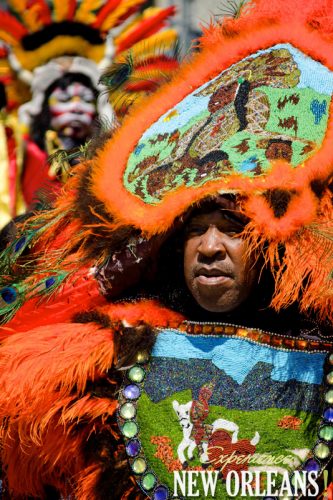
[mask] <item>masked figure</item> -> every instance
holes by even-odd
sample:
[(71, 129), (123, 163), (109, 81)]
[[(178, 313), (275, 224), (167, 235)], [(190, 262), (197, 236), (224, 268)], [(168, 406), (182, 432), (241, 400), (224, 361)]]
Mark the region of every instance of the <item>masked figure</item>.
[[(332, 27), (326, 23), (333, 15), (332, 5), (324, 0), (314, 3), (295, 0), (286, 3), (257, 0), (238, 17), (208, 28), (200, 42), (201, 50), (186, 62), (172, 81), (130, 114), (124, 123), (91, 159), (77, 166), (53, 208), (29, 220), (2, 256), (1, 312), (5, 324), (1, 330), (0, 372), (1, 454), (6, 488), (12, 498), (26, 496), (49, 499), (48, 494), (99, 499), (149, 498), (156, 500), (188, 497), (226, 499), (230, 497), (230, 476), (241, 484), (248, 478), (244, 497), (306, 497), (309, 483), (315, 496), (321, 495), (323, 470), (330, 470), (333, 438), (332, 227), (332, 116), (333, 74)], [(294, 483), (304, 471), (306, 484)], [(215, 482), (207, 489), (208, 473)]]
[[(8, 1), (8, 11), (0, 11), (0, 39), (8, 47), (0, 53), (2, 69), (1, 79), (7, 87), (11, 115), (20, 106), (18, 112), (19, 118), (18, 133), (25, 142), (23, 163), (11, 181), (17, 184), (17, 191), (22, 192), (26, 207), (30, 208), (36, 202), (37, 192), (47, 191), (52, 199), (59, 191), (69, 172), (70, 164), (62, 168), (47, 165), (47, 157), (59, 150), (81, 149), (91, 137), (95, 128), (97, 119), (104, 121), (110, 127), (122, 119), (131, 103), (139, 100), (169, 78), (178, 65), (175, 54), (176, 30), (165, 28), (168, 18), (174, 14), (174, 8), (148, 8), (140, 12), (146, 0), (112, 2), (108, 0), (97, 2), (84, 1), (18, 2)], [(127, 103), (117, 110), (118, 118), (109, 99), (108, 88), (117, 93), (117, 100)], [(155, 67), (155, 78), (153, 84), (148, 85), (144, 65)], [(126, 88), (127, 84), (133, 85), (132, 79), (138, 84), (136, 89)], [(13, 217), (21, 211), (20, 206), (10, 212)], [(99, 82), (104, 71), (105, 85)], [(128, 68), (125, 73), (121, 71), (124, 65)], [(10, 201), (15, 206), (15, 200)]]

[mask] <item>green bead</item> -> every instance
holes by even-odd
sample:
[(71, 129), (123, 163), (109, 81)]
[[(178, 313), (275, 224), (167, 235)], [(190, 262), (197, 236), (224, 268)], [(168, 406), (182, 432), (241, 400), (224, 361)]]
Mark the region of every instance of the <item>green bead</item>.
[(333, 354), (330, 354), (329, 359), (329, 363), (333, 365)]
[(128, 374), (128, 378), (133, 382), (139, 383), (143, 381), (145, 376), (145, 372), (143, 368), (139, 366), (134, 366), (129, 370)]
[(329, 457), (330, 453), (330, 449), (327, 445), (323, 443), (320, 443), (315, 446), (314, 451), (315, 456), (320, 459), (325, 459)]
[(142, 479), (141, 483), (143, 488), (148, 491), (152, 489), (155, 485), (156, 484), (156, 480), (155, 476), (151, 473), (147, 473)]
[(145, 471), (147, 467), (146, 462), (143, 458), (137, 458), (132, 464), (132, 470), (137, 474), (143, 474)]
[(333, 440), (333, 427), (328, 425), (326, 425), (320, 429), (319, 433), (319, 437), (325, 440), (325, 441), (329, 441)]
[(130, 438), (131, 438), (137, 435), (138, 431), (138, 427), (136, 423), (134, 422), (126, 422), (123, 426), (122, 428), (122, 432), (125, 437)]
[(328, 403), (333, 404), (333, 390), (329, 390), (325, 395), (325, 399)]
[(120, 409), (120, 416), (126, 420), (132, 419), (135, 416), (136, 412), (135, 406), (131, 403), (125, 403)]
[(332, 371), (328, 373), (326, 378), (328, 383), (331, 384), (333, 384), (333, 371)]

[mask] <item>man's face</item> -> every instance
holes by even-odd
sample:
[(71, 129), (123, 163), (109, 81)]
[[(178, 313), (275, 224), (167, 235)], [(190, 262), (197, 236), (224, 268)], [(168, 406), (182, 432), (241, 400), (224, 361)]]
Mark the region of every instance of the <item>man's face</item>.
[(195, 215), (189, 220), (186, 230), (184, 253), (184, 273), (187, 286), (195, 300), (201, 307), (210, 312), (221, 313), (232, 311), (243, 303), (248, 297), (256, 280), (258, 274), (253, 261), (245, 258), (246, 245), (239, 235), (243, 228), (243, 224), (230, 212), (218, 208), (209, 212)]
[(51, 128), (65, 136), (82, 139), (86, 138), (90, 134), (92, 125), (96, 115), (96, 104), (93, 90), (79, 82), (73, 82), (64, 89), (58, 87), (54, 89), (49, 98), (49, 107), (51, 115)]

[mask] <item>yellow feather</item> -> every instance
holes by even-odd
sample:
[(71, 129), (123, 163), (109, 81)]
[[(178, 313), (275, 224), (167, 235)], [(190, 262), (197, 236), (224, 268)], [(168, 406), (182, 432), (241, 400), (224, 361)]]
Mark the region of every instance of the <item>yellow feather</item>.
[(43, 23), (38, 20), (39, 14), (40, 6), (35, 4), (31, 4), (30, 7), (27, 6), (28, 4), (27, 0), (9, 0), (8, 3), (11, 8), (20, 16), (22, 22), (29, 31), (32, 32), (36, 31), (43, 26)]
[[(157, 53), (162, 53), (171, 49), (175, 46), (178, 38), (178, 34), (176, 30), (172, 29), (168, 29), (161, 32), (159, 32), (145, 39), (140, 41), (134, 45), (129, 49), (123, 52), (118, 55), (115, 61), (117, 62), (121, 62), (126, 59), (130, 52), (135, 62), (138, 63), (147, 58), (157, 55)], [(118, 39), (115, 40), (115, 45), (117, 45)]]
[(147, 1), (145, 0), (124, 0), (115, 10), (111, 12), (107, 18), (103, 22), (101, 27), (102, 31), (107, 31), (117, 24), (118, 19), (122, 17), (126, 12), (134, 6), (138, 6), (145, 3)]
[(83, 0), (80, 5), (79, 9), (76, 11), (75, 18), (74, 16), (75, 21), (81, 22), (85, 24), (90, 24), (94, 22), (97, 16), (93, 13), (96, 11), (105, 3), (105, 0)]
[(65, 20), (67, 16), (68, 12), (68, 2), (65, 0), (53, 0), (53, 17), (54, 21), (59, 22)]

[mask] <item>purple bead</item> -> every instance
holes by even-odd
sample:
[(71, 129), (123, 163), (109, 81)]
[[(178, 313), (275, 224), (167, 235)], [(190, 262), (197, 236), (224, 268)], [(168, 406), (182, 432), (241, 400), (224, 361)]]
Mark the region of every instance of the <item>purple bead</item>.
[(169, 495), (168, 490), (166, 487), (162, 486), (158, 486), (154, 491), (153, 500), (167, 500)]
[(324, 413), (324, 417), (327, 421), (332, 422), (333, 422), (333, 408), (327, 408)]
[(133, 440), (129, 441), (126, 447), (127, 456), (128, 455), (131, 457), (135, 457), (139, 452), (141, 448), (141, 445), (139, 441), (137, 440)]
[(133, 384), (126, 386), (123, 391), (123, 396), (124, 394), (125, 398), (132, 400), (138, 399), (140, 395), (140, 389), (137, 385)]
[(313, 472), (311, 471), (318, 472), (319, 472), (321, 468), (319, 463), (314, 459), (310, 459), (304, 464), (303, 469), (304, 471), (309, 472)]

